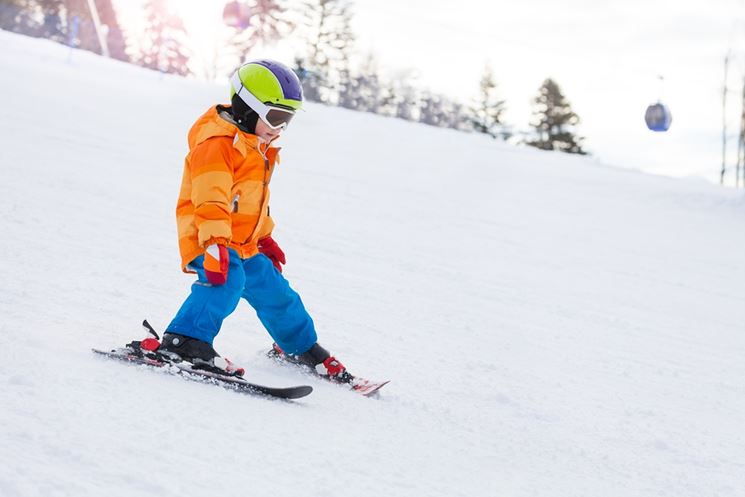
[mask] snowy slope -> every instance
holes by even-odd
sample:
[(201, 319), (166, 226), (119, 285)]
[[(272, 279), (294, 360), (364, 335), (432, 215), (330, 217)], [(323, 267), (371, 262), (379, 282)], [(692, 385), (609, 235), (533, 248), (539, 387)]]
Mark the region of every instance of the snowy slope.
[(310, 104), (283, 138), (283, 161), (274, 178), (272, 211), (279, 225), (274, 235), (289, 257), (285, 273), (314, 316), (322, 341), (356, 373), (393, 380), (379, 400), (365, 399), (274, 366), (261, 355), (270, 342), (247, 303), (241, 304), (216, 341), (217, 350), (246, 366), (252, 379), (278, 386), (311, 381), (316, 392), (295, 404), (254, 398), (103, 360), (90, 354), (90, 346), (109, 347), (139, 336), (142, 317), (163, 329), (185, 297), (192, 279), (179, 271), (174, 216), (188, 126), (210, 105), (223, 99), (226, 89), (153, 73), (86, 54), (50, 43), (0, 32), (0, 254), (0, 497), (261, 495), (288, 496), (745, 496), (745, 201), (741, 193), (693, 180), (676, 180), (605, 167), (588, 159), (507, 146), (481, 137)]

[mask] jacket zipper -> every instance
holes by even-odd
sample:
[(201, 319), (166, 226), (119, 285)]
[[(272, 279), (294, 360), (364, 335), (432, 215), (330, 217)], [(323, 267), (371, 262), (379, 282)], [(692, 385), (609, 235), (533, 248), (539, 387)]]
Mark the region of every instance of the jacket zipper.
[[(265, 164), (263, 183), (262, 197), (260, 205), (263, 209), (264, 202), (266, 198), (268, 183), (269, 162), (264, 152), (262, 152), (259, 145), (258, 150), (264, 161), (264, 166)], [(262, 212), (260, 211), (258, 220), (255, 227), (251, 234), (243, 243), (245, 243), (252, 239), (256, 233), (258, 229), (261, 219)]]

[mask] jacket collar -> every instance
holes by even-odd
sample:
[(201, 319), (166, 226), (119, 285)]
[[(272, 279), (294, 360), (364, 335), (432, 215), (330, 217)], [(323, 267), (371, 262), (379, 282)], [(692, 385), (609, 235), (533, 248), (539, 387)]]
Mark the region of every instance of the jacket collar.
[(189, 132), (189, 145), (192, 150), (195, 147), (200, 143), (210, 138), (220, 136), (225, 136), (233, 138), (233, 146), (245, 157), (253, 150), (268, 158), (273, 162), (280, 148), (271, 146), (271, 144), (262, 144), (256, 135), (244, 132), (237, 128), (230, 115), (223, 111), (218, 113), (219, 105), (211, 108), (199, 118)]

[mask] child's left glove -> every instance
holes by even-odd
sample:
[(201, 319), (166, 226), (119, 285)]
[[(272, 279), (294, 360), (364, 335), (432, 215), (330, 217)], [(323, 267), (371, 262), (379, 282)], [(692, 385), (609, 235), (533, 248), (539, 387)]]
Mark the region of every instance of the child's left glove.
[(281, 264), (286, 264), (285, 254), (271, 236), (268, 236), (259, 240), (257, 244), (259, 251), (271, 260), (276, 269), (280, 272), (282, 272), (282, 268)]
[(227, 276), (229, 265), (229, 253), (226, 246), (218, 244), (213, 244), (208, 246), (205, 252), (203, 264), (207, 280), (213, 285), (217, 286), (225, 284), (227, 280)]

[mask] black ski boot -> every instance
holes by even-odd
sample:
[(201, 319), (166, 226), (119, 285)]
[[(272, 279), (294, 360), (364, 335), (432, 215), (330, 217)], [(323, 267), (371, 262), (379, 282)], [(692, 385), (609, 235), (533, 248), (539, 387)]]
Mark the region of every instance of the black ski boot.
[(302, 354), (297, 355), (285, 354), (283, 350), (275, 343), (272, 350), (268, 355), (306, 367), (316, 374), (327, 379), (337, 383), (350, 383), (354, 380), (354, 376), (349, 373), (341, 362), (340, 362), (318, 343), (314, 344), (309, 350)]
[(182, 360), (196, 364), (211, 364), (218, 355), (212, 346), (206, 342), (198, 339), (174, 333), (167, 332), (163, 335), (160, 347), (158, 350), (168, 356), (174, 354), (179, 357), (172, 358)]
[(170, 359), (178, 361), (185, 361), (191, 363), (195, 369), (199, 369), (232, 376), (243, 376), (245, 369), (236, 367), (232, 362), (227, 359), (220, 356), (210, 344), (201, 340), (191, 337), (170, 332), (166, 332), (163, 336), (161, 344), (157, 351)]

